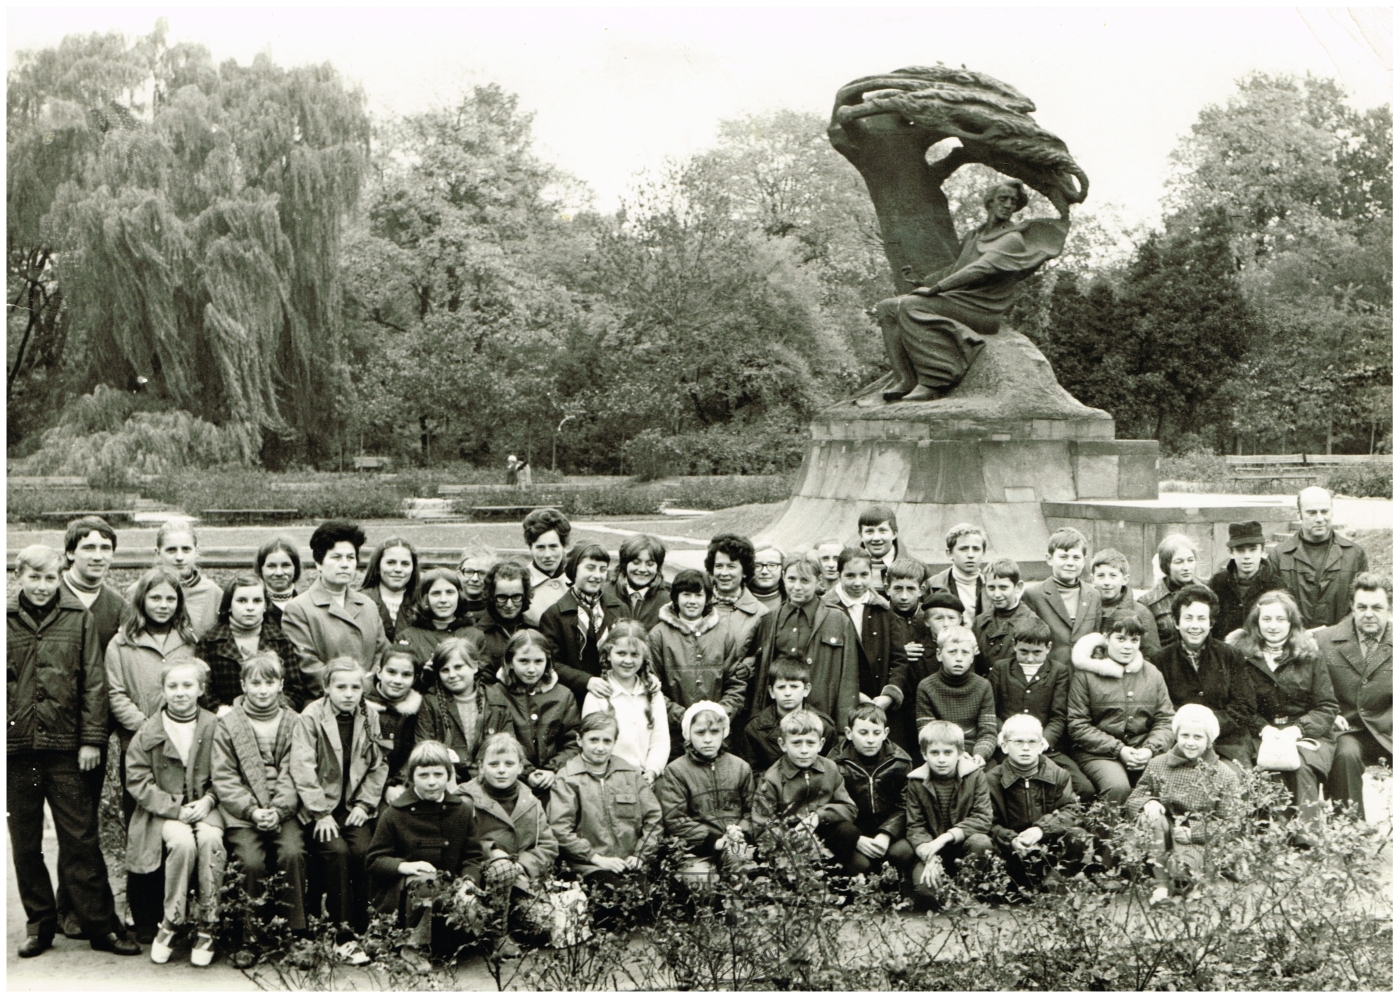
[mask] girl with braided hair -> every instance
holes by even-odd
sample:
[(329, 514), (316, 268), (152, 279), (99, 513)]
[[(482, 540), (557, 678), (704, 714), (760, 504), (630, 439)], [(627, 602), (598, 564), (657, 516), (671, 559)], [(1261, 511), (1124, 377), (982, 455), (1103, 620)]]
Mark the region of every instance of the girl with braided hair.
[(586, 717), (594, 712), (611, 710), (617, 719), (618, 729), (613, 753), (640, 769), (649, 785), (659, 777), (669, 759), (671, 743), (666, 705), (660, 682), (651, 669), (647, 630), (641, 622), (629, 618), (615, 623), (599, 651), (603, 664), (602, 676), (612, 686), (609, 697), (600, 697), (590, 692), (585, 696), (580, 715)]

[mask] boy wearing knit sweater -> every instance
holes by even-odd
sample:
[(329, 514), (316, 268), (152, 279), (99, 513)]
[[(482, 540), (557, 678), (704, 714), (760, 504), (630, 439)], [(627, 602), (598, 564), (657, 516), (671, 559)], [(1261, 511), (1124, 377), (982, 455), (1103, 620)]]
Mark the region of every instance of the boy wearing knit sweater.
[(953, 872), (956, 859), (982, 860), (993, 848), (989, 834), (994, 814), (984, 773), (967, 761), (963, 731), (958, 725), (947, 721), (931, 721), (920, 729), (919, 738), (924, 764), (909, 773), (905, 789), (906, 837), (916, 856), (911, 885), (915, 908), (927, 910), (938, 905), (936, 886), (944, 875)]
[(925, 678), (919, 685), (916, 695), (916, 717), (922, 750), (922, 730), (931, 720), (951, 721), (962, 730), (965, 739), (973, 742), (970, 759), (979, 768), (986, 765), (996, 750), (997, 719), (993, 688), (988, 680), (972, 673), (972, 665), (977, 649), (976, 639), (971, 630), (960, 625), (945, 629), (938, 637), (939, 671)]

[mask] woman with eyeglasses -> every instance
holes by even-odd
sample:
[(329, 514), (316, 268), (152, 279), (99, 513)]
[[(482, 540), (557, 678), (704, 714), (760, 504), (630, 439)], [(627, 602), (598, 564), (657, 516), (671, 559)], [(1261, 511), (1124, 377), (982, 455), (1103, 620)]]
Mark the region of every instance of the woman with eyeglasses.
[(487, 616), (487, 598), (485, 592), (485, 582), (486, 576), (496, 559), (492, 552), (483, 547), (477, 545), (468, 548), (462, 552), (458, 567), (458, 573), (461, 583), (463, 601), (461, 611), (479, 625)]
[(486, 614), (476, 625), (483, 635), (482, 647), (489, 659), (490, 666), (479, 675), (480, 682), (492, 681), (503, 664), (506, 646), (514, 635), (522, 629), (535, 630), (526, 622), (526, 611), (530, 608), (531, 588), (529, 570), (513, 562), (505, 561), (494, 565), (487, 571), (484, 583)]

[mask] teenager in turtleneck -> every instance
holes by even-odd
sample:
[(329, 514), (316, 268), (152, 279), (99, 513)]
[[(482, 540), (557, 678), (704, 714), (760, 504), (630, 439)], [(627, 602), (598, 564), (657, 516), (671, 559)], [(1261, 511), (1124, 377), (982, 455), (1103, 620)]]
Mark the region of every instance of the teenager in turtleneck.
[(483, 670), (481, 681), (491, 683), (504, 661), (505, 648), (516, 632), (523, 628), (532, 629), (526, 619), (532, 596), (529, 570), (513, 562), (501, 562), (492, 566), (486, 575), (485, 594), (487, 609), (485, 617), (478, 620), (477, 627), (483, 633), (482, 648), (490, 666)]
[(260, 547), (255, 560), (255, 572), (264, 583), (268, 618), (280, 624), (283, 610), (286, 604), (298, 594), (297, 586), (302, 574), (302, 566), (300, 556), (294, 544), (284, 538), (275, 538)]
[(491, 567), (496, 563), (496, 559), (490, 551), (479, 547), (473, 547), (464, 551), (458, 563), (457, 570), (461, 583), (462, 599), (462, 613), (478, 626), (485, 620), (487, 613), (487, 599), (485, 591), (485, 578)]
[(1133, 598), (1130, 582), (1130, 566), (1125, 555), (1109, 547), (1096, 553), (1089, 566), (1090, 578), (1095, 588), (1099, 593), (1104, 615), (1122, 608), (1134, 612), (1144, 627), (1141, 650), (1145, 657), (1151, 659), (1161, 650), (1161, 644), (1153, 612), (1144, 604)]
[(292, 709), (300, 711), (307, 699), (298, 668), (296, 648), (278, 625), (268, 614), (265, 585), (257, 575), (244, 573), (233, 578), (220, 604), (218, 622), (199, 640), (196, 652), (198, 657), (209, 665), (210, 675), (200, 704), (207, 710), (223, 713), (242, 692), (241, 679), (243, 664), (259, 652), (270, 652), (277, 655), (292, 682), (286, 684), (284, 692)]
[(984, 597), (984, 582), (982, 574), (982, 560), (987, 548), (986, 535), (980, 527), (969, 523), (960, 523), (951, 528), (945, 536), (946, 551), (951, 564), (949, 568), (932, 576), (927, 584), (930, 591), (945, 590), (956, 593), (964, 607), (962, 625), (972, 628), (978, 615), (988, 609)]
[(105, 583), (117, 544), (116, 533), (104, 519), (94, 516), (86, 516), (69, 522), (65, 535), (65, 555), (68, 565), (62, 577), (62, 585), (92, 613), (98, 641), (103, 649), (117, 633), (126, 607), (124, 597)]
[(659, 622), (661, 608), (669, 603), (670, 593), (662, 573), (667, 551), (660, 539), (652, 535), (638, 534), (625, 539), (619, 547), (617, 579), (604, 588), (615, 597), (621, 608), (621, 615), (638, 621), (649, 631)]
[(607, 551), (597, 544), (585, 544), (573, 549), (566, 562), (565, 575), (570, 583), (570, 590), (544, 612), (540, 619), (539, 629), (552, 643), (555, 650), (554, 665), (560, 682), (574, 693), (580, 704), (589, 690), (599, 696), (608, 696), (611, 686), (601, 678), (599, 647), (613, 624), (623, 614), (614, 596), (611, 600), (604, 591), (610, 557)]
[(456, 572), (443, 568), (433, 568), (424, 573), (419, 586), (420, 595), (415, 604), (412, 625), (399, 631), (392, 644), (395, 650), (407, 651), (420, 666), (428, 662), (436, 648), (449, 637), (463, 635), (479, 641), (481, 636), (473, 625), (473, 618), (465, 609), (461, 581)]
[[(201, 574), (198, 567), (199, 550), (197, 537), (190, 521), (183, 518), (171, 518), (159, 528), (156, 539), (157, 564), (165, 566), (175, 573), (183, 592), (183, 602), (192, 632), (196, 640), (215, 625), (223, 593), (221, 587)], [(134, 586), (125, 593), (128, 603), (135, 603)]]
[(1051, 660), (1070, 664), (1072, 647), (1078, 639), (1099, 630), (1103, 615), (1098, 591), (1082, 579), (1088, 548), (1087, 539), (1075, 528), (1060, 528), (1048, 538), (1047, 562), (1052, 577), (1027, 587), (1021, 599), (1050, 627), (1052, 634)]
[(530, 606), (525, 615), (526, 622), (532, 627), (538, 627), (545, 611), (555, 604), (569, 590), (570, 580), (565, 577), (565, 557), (571, 534), (571, 526), (567, 518), (556, 509), (548, 508), (533, 511), (521, 522), (524, 539), (530, 552), (529, 576), (531, 595)]
[(783, 600), (782, 581), (783, 552), (774, 545), (762, 545), (755, 548), (752, 578), (748, 582), (747, 587), (750, 593), (770, 612), (778, 607)]
[(1164, 538), (1157, 548), (1157, 561), (1163, 576), (1139, 601), (1153, 613), (1161, 647), (1165, 647), (1177, 639), (1177, 631), (1172, 617), (1171, 604), (1172, 596), (1184, 586), (1194, 581), (1197, 556), (1195, 542), (1183, 534), (1171, 534)]

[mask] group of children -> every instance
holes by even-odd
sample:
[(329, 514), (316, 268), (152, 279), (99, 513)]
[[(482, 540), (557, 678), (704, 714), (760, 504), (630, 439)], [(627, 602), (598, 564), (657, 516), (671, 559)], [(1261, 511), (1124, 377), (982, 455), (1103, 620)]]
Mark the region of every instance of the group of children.
[[(420, 572), (413, 546), (397, 538), (378, 546), (360, 591), (349, 586), (365, 536), (352, 524), (330, 520), (311, 539), (319, 580), (297, 595), (301, 564), (294, 545), (274, 540), (260, 552), (256, 573), (237, 577), (195, 634), (192, 610), (201, 589), (193, 527), (169, 524), (156, 544), (162, 561), (135, 585), (103, 658), (95, 607), (61, 586), (90, 584), (74, 567), (89, 536), (116, 537), (85, 519), (70, 527), (66, 555), (38, 545), (19, 552), (9, 617), (10, 831), (30, 929), (23, 956), (47, 949), (61, 917), (37, 848), (36, 809), (16, 806), (17, 785), (60, 808), (60, 880), (96, 949), (139, 951), (114, 918), (96, 843), (96, 769), (107, 742), (109, 709), (122, 745), (131, 910), (163, 896), (149, 955), (164, 963), (187, 931), (194, 965), (210, 963), (228, 852), (239, 862), (248, 894), (258, 899), (276, 877), (275, 911), (300, 935), (322, 897), (345, 961), (368, 960), (357, 940), (374, 911), (395, 914), (413, 931), (404, 959), (425, 966), (442, 930), (440, 880), (451, 877), (527, 899), (540, 897), (560, 861), (589, 890), (649, 868), (666, 834), (685, 852), (680, 875), (696, 883), (748, 869), (759, 854), (807, 834), (813, 857), (830, 857), (852, 876), (894, 866), (917, 906), (930, 906), (953, 863), (1000, 852), (1015, 880), (1027, 888), (1084, 859), (1091, 837), (1080, 825), (1081, 803), (1100, 795), (1163, 827), (1163, 838), (1198, 845), (1238, 779), (1210, 748), (1221, 730), (1214, 711), (1191, 703), (1175, 709), (1161, 676), (1141, 651), (1146, 628), (1121, 554), (1101, 551), (1087, 566), (1087, 541), (1070, 528), (1049, 537), (1049, 580), (1027, 586), (1013, 560), (982, 562), (986, 536), (964, 524), (947, 535), (951, 569), (933, 578), (921, 562), (900, 556), (894, 513), (878, 507), (860, 516), (860, 546), (830, 541), (789, 555), (729, 534), (711, 542), (704, 571), (686, 570), (663, 582), (664, 547), (655, 537), (628, 538), (611, 581), (612, 555), (595, 544), (568, 547), (569, 522), (552, 509), (526, 518), (529, 568), (468, 551), (458, 571)], [(760, 560), (777, 583), (749, 588)]]

